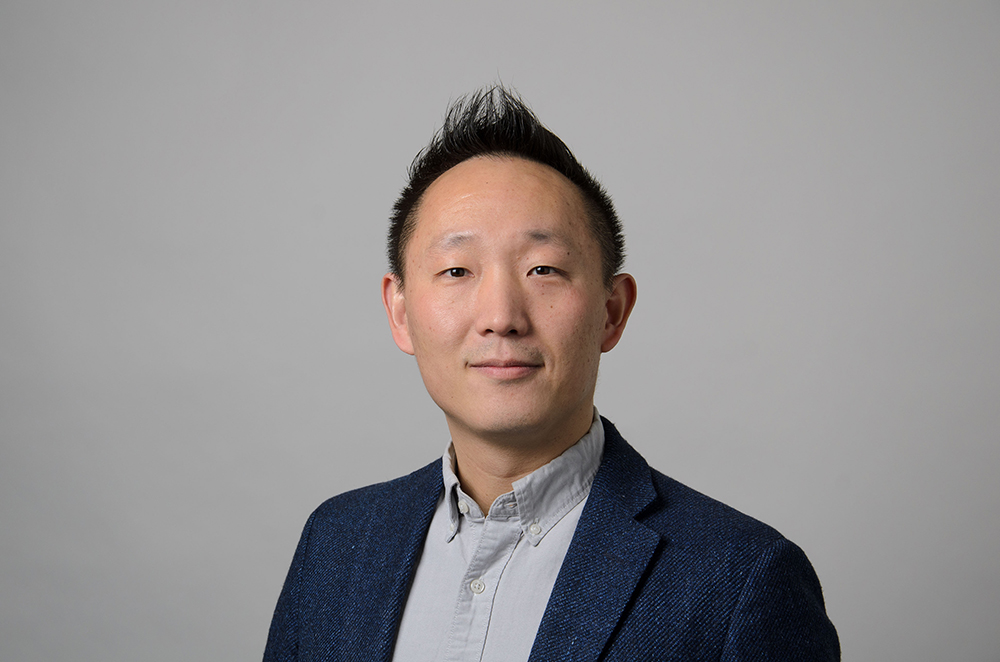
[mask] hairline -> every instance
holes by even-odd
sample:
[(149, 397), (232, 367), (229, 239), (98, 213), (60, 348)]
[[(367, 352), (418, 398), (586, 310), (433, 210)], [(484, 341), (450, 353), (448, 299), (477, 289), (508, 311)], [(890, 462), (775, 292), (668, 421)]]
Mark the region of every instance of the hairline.
[(400, 272), (392, 271), (393, 276), (401, 288), (405, 288), (406, 253), (427, 193), (434, 184), (444, 175), (459, 165), (478, 158), (486, 158), (496, 160), (520, 160), (542, 165), (556, 173), (571, 185), (577, 194), (585, 212), (589, 234), (595, 243), (600, 254), (602, 283), (606, 290), (612, 290), (614, 279), (622, 272), (606, 273), (605, 252), (598, 229), (602, 223), (608, 222), (603, 217), (595, 202), (591, 200), (581, 186), (554, 167), (540, 160), (530, 158), (512, 151), (505, 150), (484, 152), (467, 157), (437, 175), (431, 182), (426, 185), (403, 220), (398, 243), (398, 259), (401, 267)]

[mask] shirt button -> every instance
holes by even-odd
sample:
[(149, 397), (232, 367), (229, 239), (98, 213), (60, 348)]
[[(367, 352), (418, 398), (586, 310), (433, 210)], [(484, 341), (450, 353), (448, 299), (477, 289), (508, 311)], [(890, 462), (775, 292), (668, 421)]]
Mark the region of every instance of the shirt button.
[(460, 500), (458, 504), (458, 508), (459, 512), (463, 514), (467, 514), (470, 509), (466, 501)]
[(474, 594), (482, 594), (486, 587), (483, 581), (479, 579), (474, 579), (470, 584), (470, 588)]
[(536, 536), (540, 534), (542, 530), (540, 526), (536, 523), (532, 523), (529, 528), (529, 532), (533, 535), (537, 535)]

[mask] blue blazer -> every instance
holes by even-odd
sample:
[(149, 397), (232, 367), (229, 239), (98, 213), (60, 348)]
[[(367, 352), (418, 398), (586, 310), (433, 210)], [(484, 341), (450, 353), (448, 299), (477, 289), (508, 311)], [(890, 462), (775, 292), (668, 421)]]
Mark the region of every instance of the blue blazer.
[[(540, 624), (529, 662), (681, 660), (686, 661), (835, 661), (841, 659), (837, 634), (825, 611), (820, 584), (804, 552), (773, 529), (654, 471), (623, 439), (606, 418), (604, 456)], [(390, 661), (406, 596), (442, 486), (440, 459), (406, 477), (342, 494), (323, 503), (307, 522), (274, 613), (264, 657), (265, 661)]]

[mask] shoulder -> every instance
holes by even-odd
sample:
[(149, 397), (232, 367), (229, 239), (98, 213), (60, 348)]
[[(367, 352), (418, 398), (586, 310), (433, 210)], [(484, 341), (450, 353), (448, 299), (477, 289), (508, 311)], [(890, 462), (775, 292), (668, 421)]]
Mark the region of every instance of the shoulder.
[(726, 594), (729, 601), (736, 600), (747, 585), (761, 580), (761, 568), (778, 566), (799, 576), (818, 597), (821, 589), (812, 567), (802, 550), (771, 526), (701, 493), (655, 470), (650, 470), (650, 476), (658, 498), (637, 518), (639, 522), (659, 535), (663, 544), (658, 566), (670, 576), (680, 572), (691, 589)]
[(675, 545), (715, 545), (760, 550), (783, 538), (778, 531), (766, 524), (653, 469), (650, 469), (650, 479), (657, 496), (656, 500), (641, 514), (640, 519), (645, 525), (668, 537)]
[[(339, 659), (360, 659), (362, 645), (385, 646), (387, 641), (376, 638), (398, 611), (441, 489), (441, 466), (440, 459), (406, 476), (343, 493), (324, 502), (310, 516), (304, 528), (273, 617), (265, 656), (266, 660), (299, 659), (299, 652), (326, 649), (336, 640), (350, 646)], [(377, 655), (366, 650), (369, 657)]]
[(401, 513), (412, 512), (414, 508), (427, 501), (435, 500), (441, 488), (441, 460), (438, 459), (411, 473), (385, 482), (370, 485), (345, 492), (326, 500), (315, 509), (310, 518), (309, 524), (313, 526), (345, 525), (357, 522), (371, 522), (384, 524)]
[(614, 426), (607, 423), (605, 455), (591, 494), (602, 503), (605, 513), (623, 507), (645, 531), (654, 533), (659, 540), (659, 551), (650, 569), (652, 582), (664, 581), (673, 590), (691, 593), (692, 597), (712, 595), (732, 605), (747, 581), (752, 580), (757, 565), (768, 562), (775, 554), (801, 562), (801, 570), (811, 576), (812, 570), (802, 552), (772, 527), (717, 500), (705, 495), (654, 469), (620, 436)]
[[(606, 423), (605, 471), (599, 493), (607, 509), (624, 507), (647, 532), (654, 532), (660, 541), (645, 575), (644, 587), (634, 597), (633, 620), (636, 624), (664, 618), (664, 610), (669, 608), (671, 628), (662, 631), (664, 649), (678, 650), (678, 642), (692, 635), (711, 642), (714, 651), (725, 659), (743, 659), (743, 653), (756, 651), (757, 659), (840, 659), (836, 632), (826, 615), (820, 582), (802, 550), (770, 526), (654, 470), (621, 437), (610, 423)], [(645, 631), (642, 626), (622, 629), (623, 644), (633, 633)], [(771, 657), (759, 657), (763, 650)]]
[(349, 491), (328, 499), (313, 511), (303, 529), (293, 562), (293, 572), (300, 574), (304, 583), (317, 585), (345, 579), (341, 573), (332, 573), (331, 568), (353, 568), (352, 572), (371, 562), (386, 568), (389, 560), (414, 547), (414, 540), (421, 541), (439, 498), (442, 483), (439, 459), (406, 476)]
[(599, 473), (595, 480), (595, 487), (605, 497), (619, 500), (628, 509), (634, 512), (637, 520), (676, 545), (695, 545), (753, 547), (761, 549), (781, 538), (781, 534), (769, 526), (650, 467), (642, 456), (629, 445), (610, 422), (605, 421), (605, 453)]

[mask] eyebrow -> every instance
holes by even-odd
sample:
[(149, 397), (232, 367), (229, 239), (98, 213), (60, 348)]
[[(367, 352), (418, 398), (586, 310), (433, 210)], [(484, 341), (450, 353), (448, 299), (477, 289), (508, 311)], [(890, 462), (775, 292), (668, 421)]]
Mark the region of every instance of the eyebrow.
[[(476, 238), (475, 232), (453, 232), (444, 235), (433, 242), (428, 248), (428, 252), (444, 252), (455, 249), (473, 242)], [(526, 231), (523, 235), (530, 243), (556, 245), (569, 250), (573, 248), (573, 243), (561, 233), (554, 233), (543, 230), (538, 229)]]
[(568, 249), (574, 248), (572, 242), (562, 234), (558, 233), (553, 233), (542, 230), (532, 230), (525, 233), (525, 236), (534, 243), (549, 244), (553, 244)]
[(428, 248), (428, 252), (443, 252), (448, 251), (469, 243), (475, 238), (472, 232), (455, 232), (443, 235), (434, 241)]

